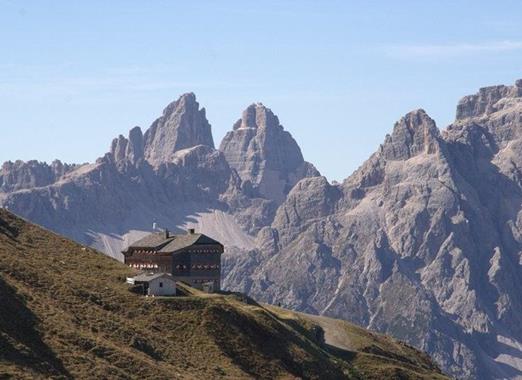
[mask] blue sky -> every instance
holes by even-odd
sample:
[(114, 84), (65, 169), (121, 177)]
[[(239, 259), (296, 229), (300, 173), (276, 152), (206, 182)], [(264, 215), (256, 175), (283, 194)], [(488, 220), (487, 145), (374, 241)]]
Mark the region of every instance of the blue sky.
[(522, 75), (522, 1), (510, 1), (230, 1), (0, 1), (0, 160), (33, 159), (49, 161), (55, 158), (68, 162), (90, 162), (107, 152), (111, 139), (137, 125), (146, 129), (168, 103), (184, 92), (194, 92), (212, 124), (216, 146), (249, 103), (260, 101), (271, 108), (298, 142), (306, 158), (331, 180), (343, 180), (375, 151), (398, 119), (412, 109), (424, 108), (442, 129), (454, 119), (456, 104), (460, 97), (476, 92), (479, 87), (496, 84), (511, 84)]

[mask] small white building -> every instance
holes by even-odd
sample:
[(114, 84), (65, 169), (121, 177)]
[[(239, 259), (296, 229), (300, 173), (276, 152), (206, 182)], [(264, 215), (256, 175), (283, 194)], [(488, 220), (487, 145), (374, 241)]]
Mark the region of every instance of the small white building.
[(153, 296), (172, 296), (176, 295), (176, 283), (172, 275), (168, 273), (155, 273), (151, 274), (141, 274), (137, 276), (131, 278), (127, 278), (127, 283), (137, 286), (142, 286), (143, 292), (144, 295)]

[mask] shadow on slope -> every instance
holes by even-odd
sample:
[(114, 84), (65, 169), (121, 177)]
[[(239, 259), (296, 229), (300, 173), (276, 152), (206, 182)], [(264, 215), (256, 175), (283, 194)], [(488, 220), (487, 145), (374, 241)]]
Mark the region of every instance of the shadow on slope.
[(43, 340), (38, 328), (39, 321), (32, 311), (26, 307), (24, 299), (0, 277), (0, 305), (2, 305), (2, 311), (0, 314), (0, 360), (13, 363), (17, 367), (31, 370), (43, 375), (63, 376), (67, 378), (71, 376), (57, 357), (53, 351)]

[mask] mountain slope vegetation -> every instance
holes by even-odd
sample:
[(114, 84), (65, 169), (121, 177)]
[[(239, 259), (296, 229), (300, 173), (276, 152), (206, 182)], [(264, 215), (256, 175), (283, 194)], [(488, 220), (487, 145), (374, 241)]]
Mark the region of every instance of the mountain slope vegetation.
[(358, 378), (436, 379), (444, 377), (427, 356), (402, 343), (341, 321), (340, 335), (354, 344), (350, 349), (337, 348), (324, 342), (324, 330), (308, 316), (266, 305), (261, 305), (240, 294), (207, 295), (184, 286), (185, 296), (172, 298), (145, 298), (129, 291), (125, 278), (133, 273), (124, 265), (99, 253), (23, 220), (0, 208), (0, 378), (110, 378), (114, 379), (143, 378), (165, 379), (180, 378)]

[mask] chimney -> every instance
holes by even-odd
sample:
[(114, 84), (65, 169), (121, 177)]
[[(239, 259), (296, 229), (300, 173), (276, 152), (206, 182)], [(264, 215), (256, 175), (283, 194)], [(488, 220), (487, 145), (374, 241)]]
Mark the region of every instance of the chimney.
[(165, 231), (165, 238), (168, 239), (169, 237), (169, 230), (167, 229), (165, 229), (164, 233)]
[(193, 228), (189, 228), (188, 230), (188, 234), (194, 234), (195, 233), (195, 229)]

